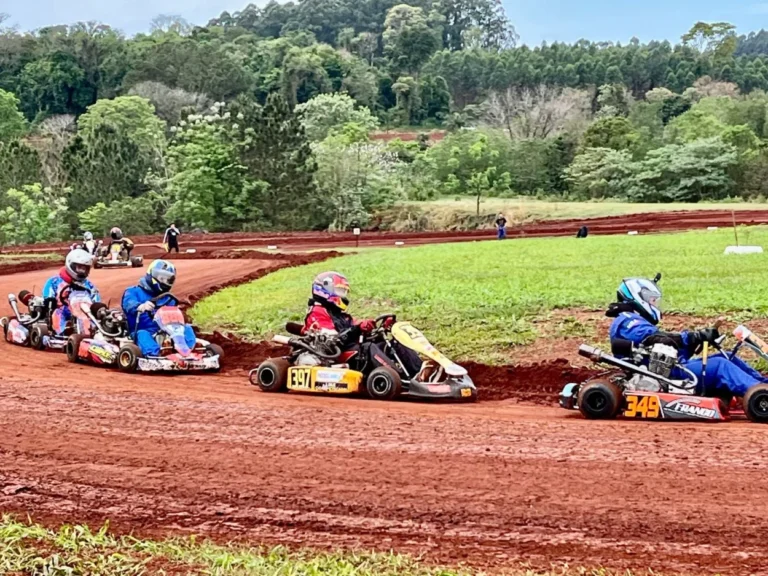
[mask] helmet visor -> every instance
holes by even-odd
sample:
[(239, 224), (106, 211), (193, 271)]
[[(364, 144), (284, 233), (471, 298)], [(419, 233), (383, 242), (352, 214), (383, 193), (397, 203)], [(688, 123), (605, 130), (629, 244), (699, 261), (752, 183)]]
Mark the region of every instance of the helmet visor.
[(157, 269), (152, 271), (152, 277), (165, 288), (170, 289), (174, 285), (176, 276), (175, 272), (168, 270), (161, 269)]
[(659, 291), (647, 288), (643, 288), (640, 293), (642, 300), (646, 302), (651, 306), (657, 309), (661, 310), (662, 297)]
[(78, 263), (74, 263), (72, 266), (73, 271), (78, 278), (85, 278), (89, 275), (91, 267), (88, 265)]

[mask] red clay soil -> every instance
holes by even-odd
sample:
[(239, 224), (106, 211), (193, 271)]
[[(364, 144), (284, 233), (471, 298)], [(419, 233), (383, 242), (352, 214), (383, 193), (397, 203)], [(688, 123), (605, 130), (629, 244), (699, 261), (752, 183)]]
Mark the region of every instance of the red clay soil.
[[(768, 458), (768, 428), (741, 422), (719, 425), (670, 425), (627, 422), (587, 422), (560, 409), (508, 401), (447, 405), (264, 394), (248, 385), (244, 371), (237, 369), (218, 375), (140, 376), (69, 364), (63, 354), (41, 353), (0, 343), (0, 513), (12, 512), (48, 523), (109, 521), (115, 531), (148, 536), (191, 533), (229, 540), (330, 548), (368, 548), (424, 554), (427, 560), (492, 568), (515, 566), (522, 561), (545, 569), (553, 562), (688, 573), (757, 574), (767, 565), (768, 501), (764, 479)], [(178, 294), (186, 298), (275, 265), (275, 261), (180, 260)], [(482, 389), (487, 378), (491, 392), (507, 377), (531, 395), (539, 384), (549, 393), (548, 371), (561, 379), (571, 377), (567, 365), (547, 366), (503, 373), (470, 366)], [(136, 277), (136, 270), (95, 271), (95, 279), (107, 298), (115, 299)], [(42, 284), (47, 273), (31, 272), (0, 277), (0, 294)]]
[(34, 271), (57, 268), (61, 266), (64, 261), (42, 260), (36, 261), (18, 262), (14, 263), (0, 264), (0, 276), (15, 274), (22, 272)]
[[(642, 234), (707, 228), (712, 226), (725, 227), (732, 225), (732, 212), (723, 210), (706, 210), (643, 214), (585, 219), (557, 220), (508, 227), (509, 238), (555, 236), (574, 236), (582, 225), (588, 226), (590, 235), (625, 234), (630, 231), (636, 231)], [(194, 249), (199, 252), (221, 249), (246, 248), (264, 249), (271, 245), (277, 246), (282, 249), (303, 250), (338, 247), (348, 248), (357, 245), (351, 233), (307, 232), (287, 233), (260, 233), (196, 234), (184, 235), (181, 240), (183, 249)], [(365, 231), (360, 238), (360, 246), (391, 246), (396, 241), (404, 241), (407, 245), (442, 242), (455, 242), (488, 239), (495, 237), (495, 230), (485, 230), (406, 233)], [(157, 258), (164, 253), (161, 247), (162, 236), (141, 236), (132, 238), (138, 245), (135, 253)], [(768, 210), (736, 211), (736, 224), (745, 225), (768, 224)], [(68, 243), (40, 244), (16, 249), (21, 252), (36, 251), (67, 250)]]

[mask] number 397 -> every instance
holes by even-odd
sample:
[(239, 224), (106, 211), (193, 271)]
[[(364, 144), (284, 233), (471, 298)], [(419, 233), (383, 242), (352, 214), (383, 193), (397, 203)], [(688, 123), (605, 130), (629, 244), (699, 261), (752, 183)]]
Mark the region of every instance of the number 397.
[(626, 397), (627, 402), (627, 406), (624, 412), (624, 416), (630, 418), (639, 418), (654, 419), (659, 417), (660, 411), (659, 401), (657, 397), (653, 396), (638, 396), (630, 395)]

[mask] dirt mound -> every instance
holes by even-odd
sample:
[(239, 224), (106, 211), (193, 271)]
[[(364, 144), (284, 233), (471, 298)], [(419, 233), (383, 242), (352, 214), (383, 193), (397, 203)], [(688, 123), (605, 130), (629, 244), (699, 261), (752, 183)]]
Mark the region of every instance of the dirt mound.
[(593, 370), (571, 366), (567, 360), (559, 359), (554, 361), (530, 364), (491, 366), (470, 362), (464, 364), (477, 387), (479, 400), (484, 401), (515, 399), (545, 405), (555, 404), (564, 385), (571, 382), (580, 382), (595, 374)]
[(264, 341), (256, 343), (251, 343), (230, 335), (226, 335), (218, 332), (211, 334), (206, 334), (201, 337), (223, 347), (225, 360), (225, 371), (248, 370), (255, 368), (263, 361), (269, 358), (284, 356), (290, 353), (290, 347)]

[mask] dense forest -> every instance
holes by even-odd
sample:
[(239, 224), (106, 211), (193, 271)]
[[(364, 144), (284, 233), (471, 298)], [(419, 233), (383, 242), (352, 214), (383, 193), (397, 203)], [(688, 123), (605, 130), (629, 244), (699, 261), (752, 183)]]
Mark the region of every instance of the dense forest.
[[(9, 244), (65, 238), (89, 229), (99, 234), (116, 224), (135, 234), (161, 229), (166, 222), (211, 230), (346, 228), (353, 222), (367, 225), (376, 211), (404, 199), (426, 199), (441, 195), (478, 197), (497, 196), (533, 195), (569, 199), (617, 198), (649, 202), (764, 198), (768, 190), (768, 31), (739, 36), (729, 23), (697, 23), (675, 44), (666, 41), (620, 44), (586, 41), (530, 47), (517, 45), (517, 35), (499, 0), (301, 0), (223, 13), (203, 26), (192, 26), (179, 17), (157, 16), (149, 32), (128, 38), (105, 24), (80, 23), (25, 32), (6, 26), (11, 20), (0, 15), (0, 243)], [(426, 131), (438, 127), (449, 134), (441, 140), (383, 141), (370, 137), (382, 129)]]

